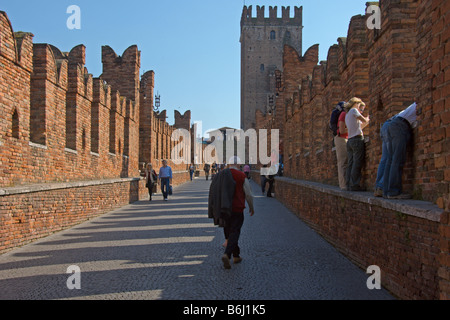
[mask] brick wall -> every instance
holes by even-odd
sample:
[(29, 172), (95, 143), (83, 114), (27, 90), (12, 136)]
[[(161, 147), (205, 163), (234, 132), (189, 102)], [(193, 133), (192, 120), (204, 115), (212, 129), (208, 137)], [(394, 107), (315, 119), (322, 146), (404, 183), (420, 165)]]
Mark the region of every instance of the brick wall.
[[(80, 45), (65, 53), (50, 44), (33, 44), (33, 34), (14, 31), (6, 13), (0, 11), (0, 135), (0, 229), (2, 233), (0, 240), (0, 252), (77, 223), (111, 209), (139, 199), (139, 193), (146, 199), (147, 191), (143, 183), (132, 179), (140, 179), (143, 163), (152, 162), (158, 173), (162, 158), (169, 159), (176, 143), (171, 140), (172, 133), (178, 128), (190, 129), (191, 111), (182, 116), (176, 111), (176, 123), (172, 126), (166, 122), (165, 111), (158, 114), (153, 111), (154, 72), (146, 73), (140, 80), (140, 52), (136, 46), (131, 46), (119, 57), (109, 45), (102, 48), (103, 75), (95, 79), (85, 66), (86, 46)], [(188, 181), (187, 164), (176, 165), (170, 162), (175, 173), (174, 186)], [(114, 184), (109, 183), (110, 179), (125, 178)], [(72, 186), (74, 182), (88, 185), (83, 187)], [(148, 80), (150, 84), (141, 89), (141, 85)], [(146, 93), (149, 99), (143, 99)], [(46, 191), (40, 191), (43, 185)]]
[(415, 199), (433, 202), (443, 209), (450, 207), (450, 173), (449, 168), (450, 154), (448, 149), (449, 141), (449, 75), (448, 14), (448, 6), (445, 1), (413, 0), (379, 1), (382, 17), (381, 30), (371, 30), (365, 25), (369, 15), (354, 16), (350, 22), (347, 37), (338, 39), (338, 43), (329, 48), (327, 59), (318, 65), (318, 48), (312, 47), (301, 58), (293, 48), (286, 46), (284, 52), (283, 87), (279, 91), (274, 114), (256, 113), (257, 128), (280, 129), (283, 148), (281, 152), (284, 157), (286, 176), (337, 185), (336, 155), (333, 149), (333, 137), (328, 127), (329, 117), (334, 106), (340, 101), (347, 101), (356, 95), (367, 103), (366, 113), (372, 120), (364, 131), (366, 139), (366, 160), (363, 169), (363, 185), (369, 190), (373, 190), (381, 154), (380, 128), (386, 120), (404, 109), (415, 101), (419, 107), (419, 126), (414, 131), (404, 170), (404, 190), (413, 194)]
[[(275, 183), (276, 196), (354, 261), (363, 267), (375, 260), (384, 265), (384, 284), (397, 296), (407, 299), (433, 299), (449, 297), (449, 263), (448, 214), (442, 212), (450, 209), (450, 150), (449, 108), (450, 88), (449, 2), (441, 0), (383, 0), (378, 3), (382, 16), (381, 30), (366, 28), (367, 15), (354, 16), (350, 22), (347, 37), (338, 38), (336, 44), (329, 48), (327, 59), (318, 65), (294, 64), (288, 63), (299, 56), (290, 48), (284, 48), (283, 88), (278, 92), (277, 108), (273, 114), (257, 113), (258, 128), (279, 129), (284, 132), (281, 151), (284, 157), (286, 180), (280, 179)], [(371, 123), (364, 131), (366, 139), (366, 158), (363, 170), (363, 183), (368, 190), (373, 190), (381, 154), (380, 127), (387, 119), (409, 106), (414, 101), (418, 103), (419, 125), (414, 131), (404, 170), (404, 190), (414, 195), (415, 202), (410, 203), (412, 210), (431, 205), (435, 214), (433, 219), (415, 216), (398, 208), (387, 207), (385, 199), (375, 206), (351, 193), (342, 193), (323, 191), (338, 185), (335, 153), (328, 124), (330, 114), (337, 102), (351, 99), (354, 95), (367, 102)], [(310, 187), (313, 182), (321, 183), (321, 187)], [(389, 257), (396, 257), (396, 262)]]
[(121, 207), (146, 197), (147, 193), (143, 181), (134, 178), (109, 180), (73, 183), (65, 183), (13, 188), (2, 190), (0, 197), (0, 255), (13, 248), (24, 245), (32, 241), (65, 229), (110, 211)]
[(326, 185), (287, 178), (276, 178), (276, 197), (298, 216), (356, 264), (364, 270), (374, 264), (381, 268), (383, 286), (400, 299), (416, 299), (425, 300), (439, 299), (443, 295), (448, 294), (448, 262), (445, 269), (438, 260), (448, 259), (448, 236), (445, 248), (440, 249), (442, 240), (439, 234), (441, 210), (431, 205), (424, 205), (420, 208), (413, 202), (394, 203), (383, 199), (374, 198), (371, 194), (351, 194)]

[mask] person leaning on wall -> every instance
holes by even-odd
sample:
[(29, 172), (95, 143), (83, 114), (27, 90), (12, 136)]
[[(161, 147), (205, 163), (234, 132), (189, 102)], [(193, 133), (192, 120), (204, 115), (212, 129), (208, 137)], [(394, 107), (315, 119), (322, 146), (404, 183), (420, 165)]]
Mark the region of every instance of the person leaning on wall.
[(403, 168), (406, 161), (406, 156), (407, 146), (412, 136), (412, 131), (417, 125), (417, 104), (413, 103), (411, 106), (386, 121), (383, 125), (380, 132), (382, 141), (382, 157), (378, 169), (375, 190), (375, 196), (390, 199), (409, 199), (413, 196), (402, 192), (402, 178)]
[(365, 153), (365, 146), (363, 130), (370, 122), (369, 116), (365, 117), (362, 115), (365, 109), (365, 103), (360, 98), (354, 97), (345, 105), (346, 112), (345, 123), (347, 127), (348, 133), (347, 151), (348, 157), (348, 162), (346, 174), (347, 188), (348, 191), (363, 191), (360, 185), (362, 174), (361, 172), (364, 161)]

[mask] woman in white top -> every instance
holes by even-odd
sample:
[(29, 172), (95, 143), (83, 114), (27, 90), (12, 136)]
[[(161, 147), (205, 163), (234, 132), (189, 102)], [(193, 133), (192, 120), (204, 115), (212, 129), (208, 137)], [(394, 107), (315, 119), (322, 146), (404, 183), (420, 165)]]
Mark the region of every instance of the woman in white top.
[(361, 179), (361, 170), (363, 165), (365, 153), (365, 148), (363, 130), (369, 123), (369, 117), (364, 117), (362, 114), (365, 108), (365, 104), (361, 99), (354, 97), (346, 105), (346, 113), (345, 121), (348, 131), (347, 154), (348, 152), (348, 165), (346, 174), (347, 190), (352, 191), (361, 191), (363, 190), (360, 185)]

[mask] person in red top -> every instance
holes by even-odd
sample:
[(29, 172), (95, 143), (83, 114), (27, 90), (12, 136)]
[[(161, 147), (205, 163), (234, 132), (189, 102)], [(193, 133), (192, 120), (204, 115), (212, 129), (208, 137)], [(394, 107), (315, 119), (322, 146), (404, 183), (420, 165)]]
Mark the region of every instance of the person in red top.
[(336, 150), (338, 173), (339, 185), (342, 190), (347, 190), (346, 174), (348, 159), (347, 147), (348, 135), (348, 131), (345, 122), (346, 112), (344, 111), (339, 115), (337, 134), (334, 139)]
[(222, 258), (222, 261), (226, 270), (231, 268), (230, 260), (232, 255), (234, 264), (239, 263), (243, 260), (240, 256), (240, 249), (238, 243), (241, 231), (244, 221), (244, 211), (246, 207), (245, 201), (249, 203), (250, 216), (254, 215), (253, 197), (250, 184), (245, 174), (237, 166), (240, 162), (238, 157), (233, 157), (229, 162), (228, 168), (231, 172), (233, 179), (235, 182), (235, 188), (232, 201), (232, 214), (226, 219), (224, 228), (225, 238), (227, 239), (225, 252)]

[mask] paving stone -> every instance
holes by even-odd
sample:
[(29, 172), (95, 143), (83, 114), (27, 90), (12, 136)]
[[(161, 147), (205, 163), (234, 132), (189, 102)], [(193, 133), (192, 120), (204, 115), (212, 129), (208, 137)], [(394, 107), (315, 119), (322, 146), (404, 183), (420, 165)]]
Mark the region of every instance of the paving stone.
[[(394, 299), (386, 290), (369, 290), (365, 284), (369, 275), (352, 263), (275, 199), (258, 196), (259, 187), (254, 183), (256, 215), (252, 217), (246, 212), (240, 243), (243, 261), (240, 265), (232, 265), (232, 270), (225, 270), (220, 259), (223, 253), (223, 230), (215, 226), (207, 216), (207, 205), (210, 182), (200, 178), (176, 188), (173, 196), (166, 202), (162, 201), (161, 195), (154, 196), (154, 201), (140, 201), (77, 226), (33, 243), (0, 256), (0, 299), (14, 300), (19, 299), (141, 300), (283, 300), (362, 299), (367, 300)], [(72, 274), (66, 273), (68, 266), (77, 265), (81, 271), (81, 290), (68, 290), (67, 281)]]

